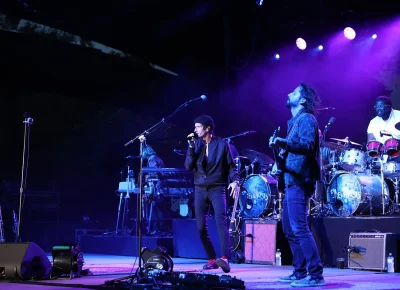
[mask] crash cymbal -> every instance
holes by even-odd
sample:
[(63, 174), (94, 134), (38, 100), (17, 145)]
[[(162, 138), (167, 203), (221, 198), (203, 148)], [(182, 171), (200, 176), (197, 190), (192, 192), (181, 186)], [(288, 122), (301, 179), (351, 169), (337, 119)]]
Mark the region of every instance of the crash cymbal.
[(250, 160), (248, 157), (244, 156), (237, 156), (233, 159), (239, 159), (239, 160), (243, 159), (246, 160)]
[(344, 149), (344, 145), (340, 144), (341, 143), (326, 142), (322, 142), (321, 145), (321, 147), (325, 147), (330, 149), (333, 150), (343, 151)]
[(399, 122), (395, 124), (395, 128), (398, 130), (400, 130), (400, 122)]
[(274, 162), (270, 157), (265, 154), (261, 153), (251, 149), (245, 149), (242, 151), (242, 155), (250, 159), (251, 161), (251, 162), (263, 164), (273, 164)]
[(347, 143), (351, 142), (349, 143), (353, 145), (363, 146), (360, 144), (349, 140), (348, 137), (344, 139), (332, 138), (329, 139), (334, 140), (341, 142)]

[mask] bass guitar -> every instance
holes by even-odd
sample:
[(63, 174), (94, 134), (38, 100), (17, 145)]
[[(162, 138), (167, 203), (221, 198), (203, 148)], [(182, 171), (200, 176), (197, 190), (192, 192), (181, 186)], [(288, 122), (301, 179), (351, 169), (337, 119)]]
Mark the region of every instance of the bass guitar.
[(238, 214), (236, 217), (236, 212), (238, 201), (239, 195), (237, 195), (234, 201), (234, 204), (230, 220), (229, 231), (230, 238), (231, 250), (233, 251), (237, 250), (240, 246), (242, 234), (240, 229), (241, 225), (242, 218)]

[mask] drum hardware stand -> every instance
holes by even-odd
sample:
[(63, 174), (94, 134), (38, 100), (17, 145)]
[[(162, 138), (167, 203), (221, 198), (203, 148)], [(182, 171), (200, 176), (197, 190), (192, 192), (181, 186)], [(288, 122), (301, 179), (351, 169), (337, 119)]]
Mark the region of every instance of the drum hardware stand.
[[(143, 200), (144, 196), (143, 191), (143, 146), (147, 136), (152, 133), (158, 129), (163, 125), (173, 116), (177, 113), (185, 108), (190, 104), (197, 101), (201, 100), (203, 101), (207, 99), (203, 94), (201, 97), (187, 101), (181, 105), (167, 117), (162, 119), (157, 123), (148, 129), (144, 131), (131, 140), (124, 144), (125, 147), (133, 143), (134, 141), (139, 140), (140, 142), (140, 161), (138, 178), (139, 180), (138, 208), (137, 212), (138, 218), (138, 241), (137, 245), (138, 255), (138, 267), (136, 272), (134, 276), (129, 276), (125, 279), (131, 279), (135, 278), (137, 282), (143, 280), (144, 276), (144, 270), (142, 266), (142, 216)], [(121, 281), (121, 278), (117, 279)]]
[(251, 163), (250, 165), (252, 169), (252, 174), (256, 174), (254, 172), (254, 163), (258, 161), (258, 157), (256, 157)]
[(399, 186), (399, 177), (395, 177), (391, 179), (393, 183), (395, 192), (394, 191), (395, 197), (395, 202), (393, 204), (393, 213), (398, 213), (400, 212), (399, 201), (399, 191), (400, 193)]
[(366, 193), (366, 198), (369, 203), (370, 214), (368, 215), (372, 216), (373, 215), (373, 211), (372, 200), (373, 196), (369, 193), (367, 195)]
[(381, 192), (382, 198), (382, 215), (383, 217), (386, 213), (385, 212), (385, 198), (386, 200), (385, 189), (384, 172), (384, 159), (382, 154), (381, 153), (379, 160), (380, 158), (381, 180), (382, 194)]

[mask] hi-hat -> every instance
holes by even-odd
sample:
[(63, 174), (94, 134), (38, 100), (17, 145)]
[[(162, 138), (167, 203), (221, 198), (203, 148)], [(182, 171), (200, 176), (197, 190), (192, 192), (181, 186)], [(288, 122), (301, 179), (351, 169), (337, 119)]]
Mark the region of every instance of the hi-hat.
[(349, 140), (348, 137), (344, 139), (332, 138), (329, 139), (334, 140), (341, 142), (348, 143), (349, 143), (353, 145), (363, 146), (360, 144)]
[(400, 131), (400, 122), (399, 122), (395, 124), (395, 128)]
[(242, 155), (248, 158), (253, 162), (255, 163), (266, 164), (273, 164), (274, 162), (270, 157), (265, 154), (261, 153), (251, 149), (245, 149), (242, 151)]
[(325, 147), (330, 149), (333, 150), (343, 151), (344, 149), (344, 145), (340, 144), (341, 143), (326, 142), (322, 142), (321, 145), (321, 147)]

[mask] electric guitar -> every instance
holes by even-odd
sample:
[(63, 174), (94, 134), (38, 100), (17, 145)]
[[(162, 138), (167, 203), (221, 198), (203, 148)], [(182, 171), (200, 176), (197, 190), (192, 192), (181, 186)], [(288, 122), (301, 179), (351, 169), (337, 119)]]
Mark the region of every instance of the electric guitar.
[[(284, 192), (284, 186), (285, 188), (284, 182), (284, 178), (283, 174), (285, 158), (285, 150), (283, 149), (272, 149), (275, 161), (271, 173), (277, 180), (278, 182), (278, 191), (282, 193)], [(271, 138), (273, 143), (277, 137), (280, 131), (280, 127), (278, 127), (274, 132)]]
[(230, 238), (231, 250), (234, 251), (238, 249), (240, 245), (241, 239), (241, 230), (240, 232), (241, 222), (242, 219), (239, 214), (236, 218), (236, 210), (239, 196), (240, 192), (236, 198), (235, 197), (232, 213), (230, 220), (229, 231)]

